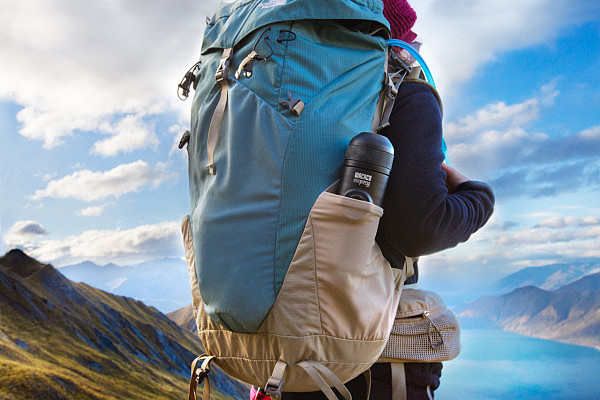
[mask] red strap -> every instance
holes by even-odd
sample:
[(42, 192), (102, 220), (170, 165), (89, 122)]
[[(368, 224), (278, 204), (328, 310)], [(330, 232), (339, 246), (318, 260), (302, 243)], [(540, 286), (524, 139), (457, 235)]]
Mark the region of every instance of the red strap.
[(253, 386), (252, 386), (250, 390), (250, 400), (271, 400), (271, 398), (269, 395), (262, 393)]

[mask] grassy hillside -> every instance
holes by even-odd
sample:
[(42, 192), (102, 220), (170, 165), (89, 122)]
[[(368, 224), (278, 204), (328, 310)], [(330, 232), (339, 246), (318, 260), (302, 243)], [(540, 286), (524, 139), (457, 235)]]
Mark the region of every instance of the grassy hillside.
[[(190, 363), (202, 350), (198, 339), (191, 333), (182, 329), (157, 310), (131, 298), (116, 296), (83, 284), (72, 283), (50, 265), (41, 264), (18, 251), (12, 251), (0, 259), (0, 399), (120, 399), (186, 399)], [(242, 385), (217, 372), (212, 372), (215, 384), (212, 399), (241, 399), (246, 392)]]

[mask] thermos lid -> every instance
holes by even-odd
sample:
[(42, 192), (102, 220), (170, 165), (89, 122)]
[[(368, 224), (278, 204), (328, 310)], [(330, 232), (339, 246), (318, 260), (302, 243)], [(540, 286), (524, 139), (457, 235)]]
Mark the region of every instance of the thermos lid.
[(392, 145), (388, 138), (380, 134), (369, 132), (362, 132), (351, 139), (349, 146), (362, 146), (369, 147), (385, 152), (389, 153), (392, 155), (394, 154), (394, 150)]
[(360, 162), (362, 164), (370, 164), (383, 168), (382, 173), (388, 174), (392, 166), (394, 154), (394, 150), (390, 141), (384, 136), (379, 134), (368, 132), (364, 132), (355, 136), (350, 142), (345, 154), (346, 163)]

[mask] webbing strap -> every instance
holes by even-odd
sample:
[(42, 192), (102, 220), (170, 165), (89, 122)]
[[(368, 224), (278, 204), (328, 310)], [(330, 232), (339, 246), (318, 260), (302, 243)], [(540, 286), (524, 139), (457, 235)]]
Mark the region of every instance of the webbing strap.
[[(346, 400), (352, 400), (352, 397), (349, 391), (341, 380), (330, 370), (322, 364), (311, 360), (305, 360), (296, 364), (304, 369), (312, 380), (321, 390), (329, 400), (338, 400), (338, 398), (330, 387), (332, 384), (344, 398)], [(329, 382), (328, 382), (322, 377), (325, 376)]]
[(399, 84), (395, 85), (390, 74), (386, 74), (387, 81), (384, 87), (384, 92), (382, 110), (382, 115), (379, 127), (376, 129), (379, 131), (389, 125), (389, 120), (398, 91)]
[(270, 397), (275, 400), (279, 398), (281, 394), (281, 390), (284, 382), (284, 373), (287, 365), (283, 360), (278, 360), (272, 372), (271, 376), (268, 380), (265, 386), (265, 390)]
[(376, 107), (375, 113), (373, 117), (371, 131), (373, 133), (377, 133), (381, 124), (384, 108), (384, 102), (386, 95), (386, 89), (388, 82), (388, 71), (389, 53), (390, 49), (388, 46), (385, 53), (384, 74), (384, 86), (380, 92), (380, 93)]
[(369, 367), (363, 374), (362, 374), (366, 381), (366, 399), (364, 400), (368, 400), (370, 399), (371, 383), (372, 382), (371, 377), (371, 371)]
[(384, 98), (384, 90), (381, 90), (379, 98), (376, 107), (375, 113), (373, 118), (371, 130), (372, 133), (377, 133), (380, 125), (382, 114)]
[(371, 128), (371, 132), (378, 133), (389, 125), (389, 121), (398, 92), (400, 86), (405, 77), (411, 70), (411, 69), (395, 56), (390, 54), (390, 47), (387, 47), (385, 55), (384, 83), (377, 104), (376, 111)]
[[(192, 362), (191, 369), (190, 387), (189, 390), (188, 400), (196, 400), (197, 398), (196, 393), (197, 389), (197, 385), (202, 383), (205, 379), (203, 391), (202, 400), (210, 400), (210, 383), (208, 374), (210, 370), (210, 363), (216, 358), (215, 356), (201, 355)], [(198, 368), (198, 363), (202, 361), (200, 368)]]
[(220, 98), (212, 116), (208, 132), (207, 143), (207, 152), (208, 162), (206, 166), (210, 175), (216, 175), (216, 167), (214, 163), (214, 152), (223, 120), (228, 99), (228, 93), (229, 85), (227, 75), (233, 56), (233, 48), (224, 49), (220, 64), (215, 74), (215, 79), (221, 84)]
[(392, 390), (392, 400), (406, 400), (407, 398), (406, 378), (405, 374), (404, 363), (390, 363), (391, 370)]
[(405, 257), (404, 267), (403, 269), (405, 272), (405, 279), (409, 278), (413, 276), (415, 272), (414, 267), (415, 262), (418, 261), (418, 257)]

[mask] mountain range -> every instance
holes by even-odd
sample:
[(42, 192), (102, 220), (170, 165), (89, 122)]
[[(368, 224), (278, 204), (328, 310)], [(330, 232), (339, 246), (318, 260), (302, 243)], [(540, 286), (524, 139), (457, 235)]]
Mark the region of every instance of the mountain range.
[(581, 261), (568, 264), (557, 264), (545, 265), (541, 267), (530, 267), (522, 269), (501, 279), (490, 288), (490, 292), (497, 294), (502, 294), (507, 293), (517, 288), (527, 286), (534, 286), (546, 290), (554, 290), (577, 280), (587, 275), (600, 272), (600, 262), (594, 261)]
[[(188, 271), (184, 260), (177, 258), (163, 258), (130, 265), (119, 265), (113, 264), (99, 265), (89, 261), (59, 268), (60, 272), (72, 281), (81, 282), (117, 295), (132, 297), (167, 313), (183, 308), (191, 302)], [(448, 305), (458, 305), (472, 301), (483, 295), (502, 295), (518, 288), (531, 285), (546, 290), (552, 290), (572, 282), (584, 276), (600, 271), (600, 263), (597, 258), (578, 262), (547, 265), (522, 269), (490, 284), (485, 284), (470, 288), (462, 286), (452, 288), (452, 282), (446, 282), (435, 279), (423, 279), (422, 287), (441, 293)]]
[(86, 261), (78, 264), (66, 266), (59, 268), (60, 272), (72, 281), (83, 282), (94, 287), (119, 295), (132, 297), (158, 309), (164, 312), (169, 312), (189, 304), (191, 300), (188, 271), (184, 260), (177, 258), (163, 258), (132, 265), (118, 265), (114, 264), (98, 265), (90, 261)]
[[(203, 351), (200, 342), (196, 336), (180, 327), (159, 311), (131, 298), (114, 295), (82, 283), (74, 283), (49, 264), (43, 264), (29, 257), (20, 250), (12, 250), (0, 258), (0, 399), (45, 399), (50, 400), (69, 399), (128, 399), (184, 399), (187, 395), (190, 362)], [(247, 387), (225, 375), (216, 368), (211, 368), (212, 399), (237, 399), (247, 397)]]
[(546, 290), (533, 286), (527, 286), (516, 289), (509, 293), (499, 296), (484, 297), (457, 309), (463, 327), (498, 328), (524, 335), (600, 348), (600, 273), (594, 273), (563, 286), (552, 290)]

